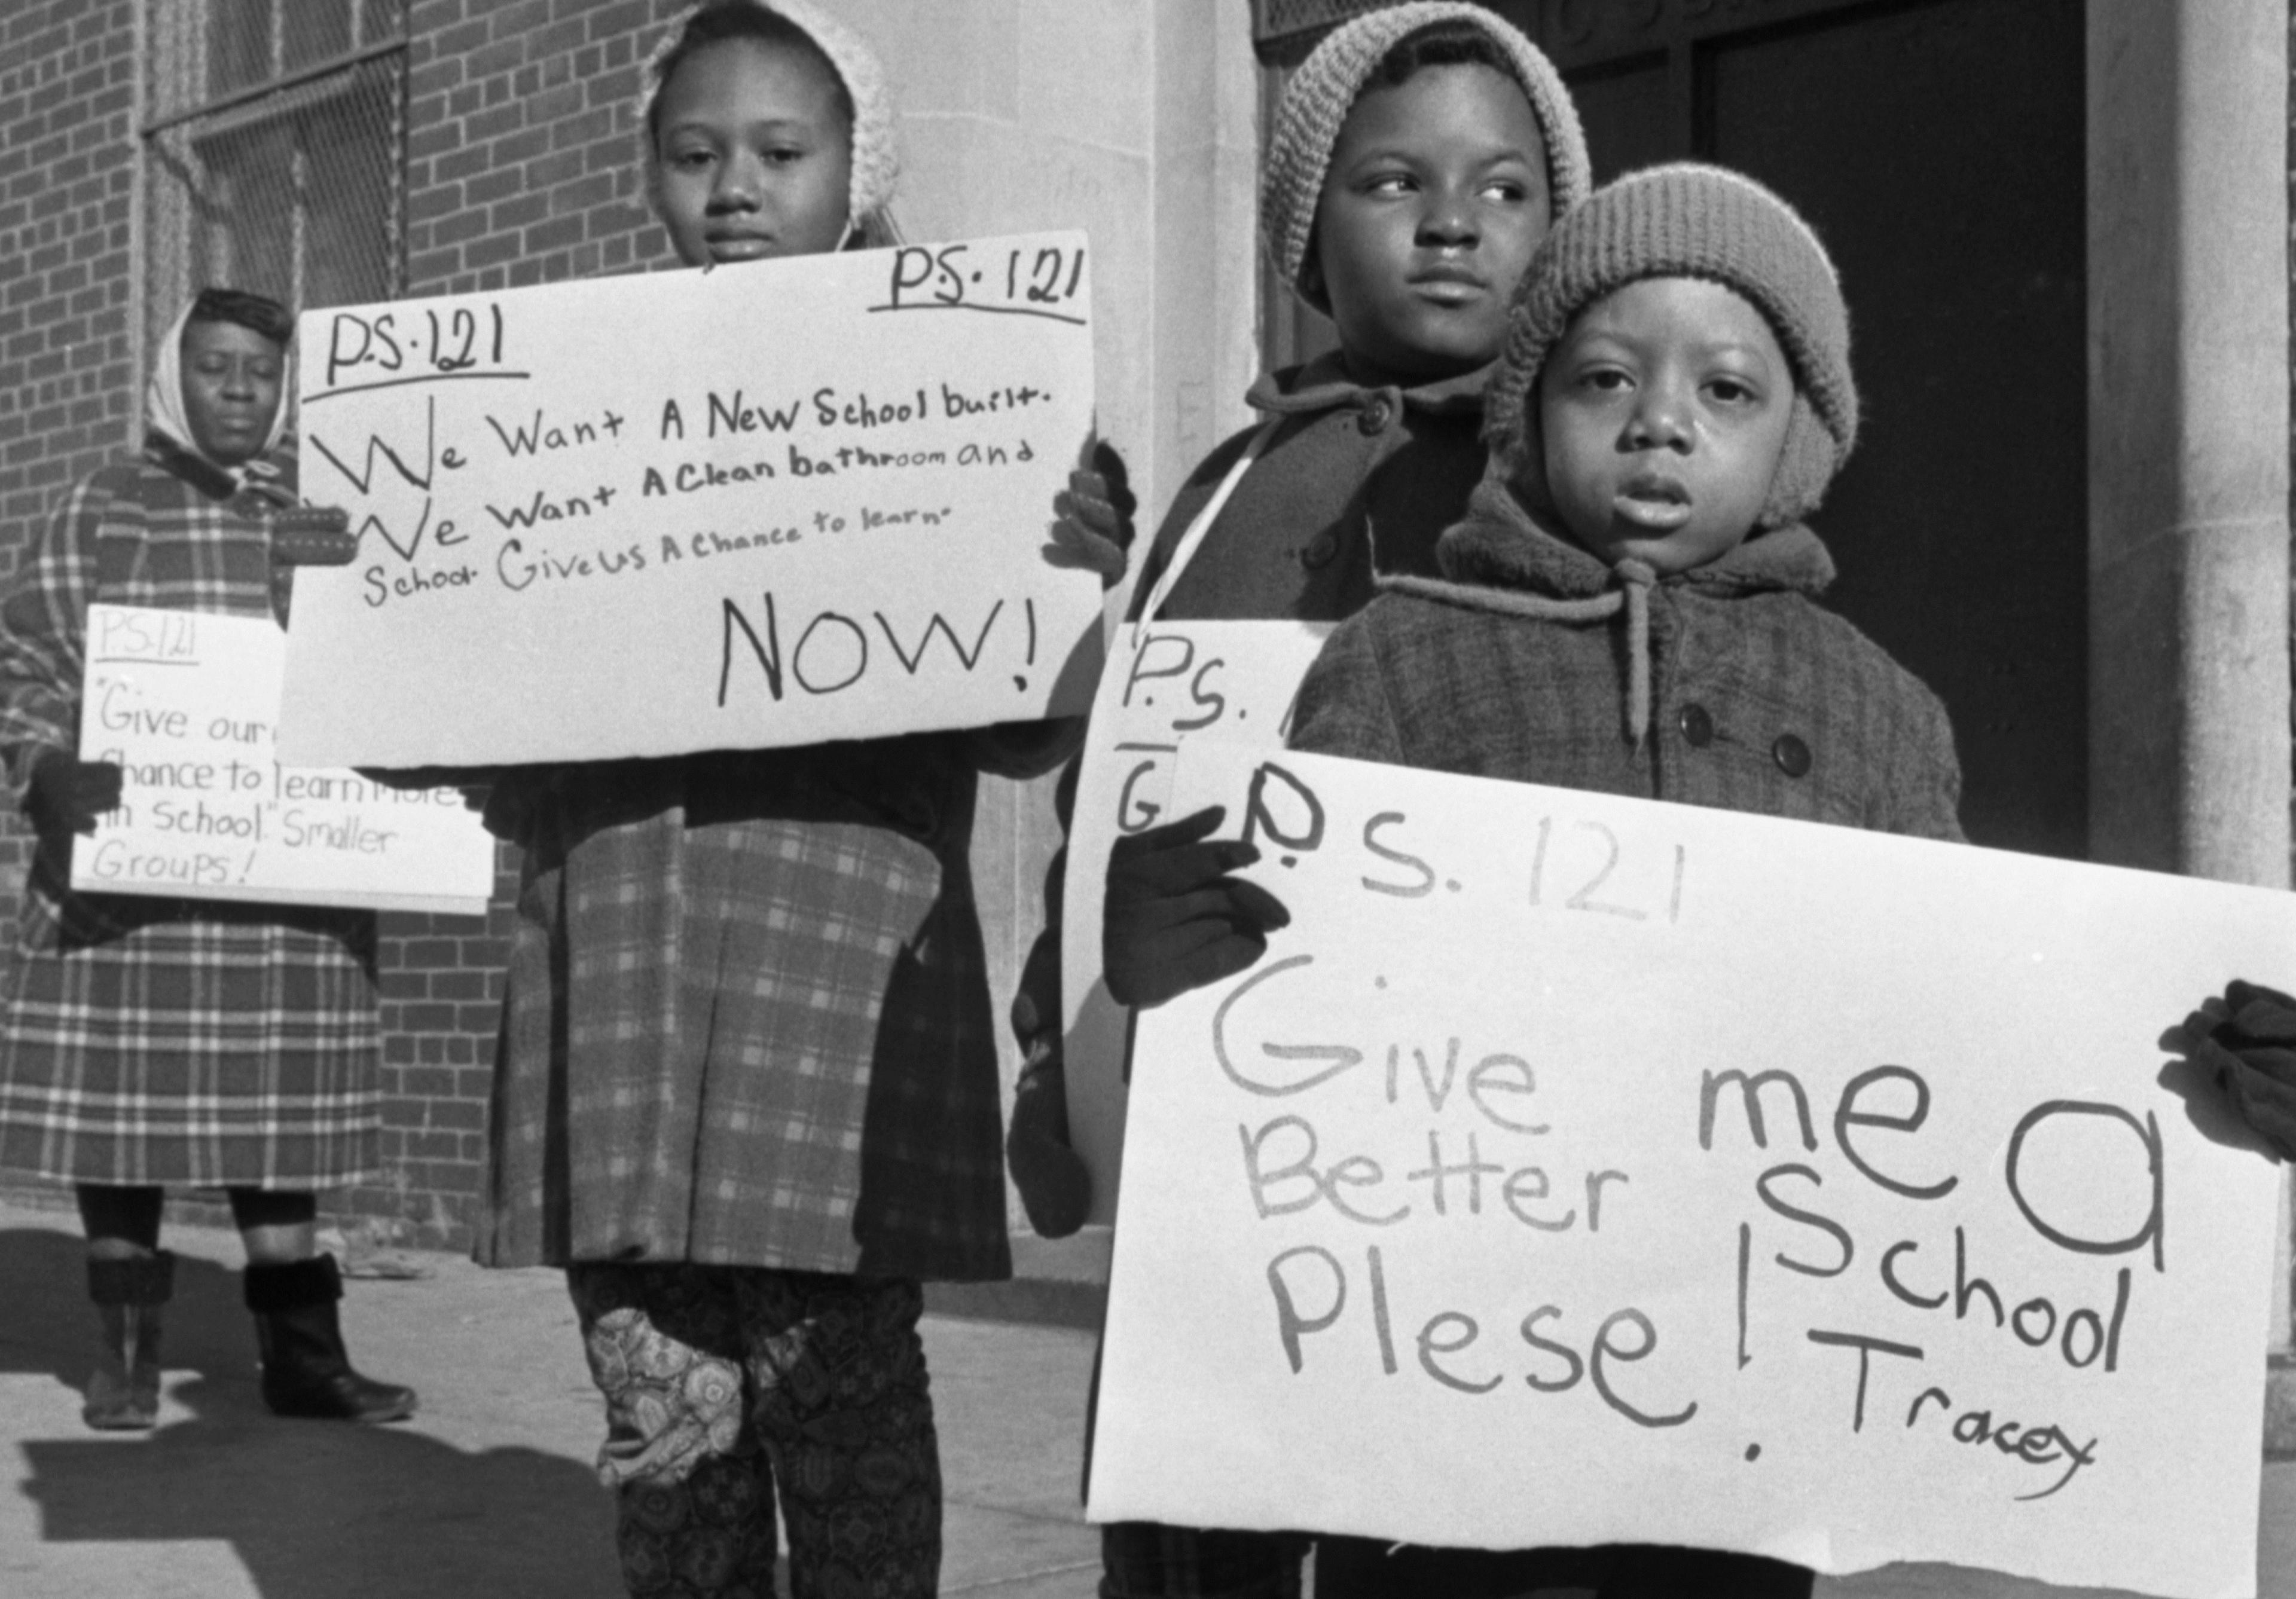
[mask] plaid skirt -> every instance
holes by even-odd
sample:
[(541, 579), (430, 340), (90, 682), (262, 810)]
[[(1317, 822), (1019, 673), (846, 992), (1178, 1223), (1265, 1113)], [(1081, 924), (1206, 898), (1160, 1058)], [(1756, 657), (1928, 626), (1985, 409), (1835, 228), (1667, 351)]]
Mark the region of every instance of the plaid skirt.
[(0, 1029), (0, 1167), (75, 1183), (318, 1189), (375, 1180), (381, 1115), (373, 916), (365, 913), (60, 893), (52, 873), (35, 869), (12, 956), (11, 1003)]
[(525, 770), (509, 782), (533, 791), (496, 806), (526, 816), (524, 872), (489, 1121), (489, 1172), (475, 1254), (493, 1266), (649, 1261), (961, 1281), (1009, 1276), (994, 1020), (968, 865), (976, 776), (955, 737), (925, 735), (800, 749)]

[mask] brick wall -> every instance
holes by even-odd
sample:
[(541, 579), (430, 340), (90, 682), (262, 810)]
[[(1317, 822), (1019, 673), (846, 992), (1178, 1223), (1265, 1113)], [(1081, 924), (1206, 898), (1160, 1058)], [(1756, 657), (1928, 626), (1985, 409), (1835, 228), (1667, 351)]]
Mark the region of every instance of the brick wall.
[[(634, 153), (636, 63), (683, 0), (414, 0), (410, 6), (406, 167), (406, 267), (410, 294), (457, 292), (649, 268), (674, 260), (644, 205)], [(141, 398), (135, 392), (136, 81), (135, 0), (12, 0), (0, 12), (0, 570), (6, 569), (70, 483), (120, 454), (135, 438)], [(465, 1242), (480, 1174), (486, 1103), (507, 949), (515, 862), (507, 849), (498, 863), (497, 900), (485, 919), (385, 914), (381, 928), (386, 1181), (347, 1195), (345, 1210), (408, 1242)], [(0, 928), (12, 923), (27, 848), (13, 819), (0, 824)]]
[[(68, 484), (117, 455), (134, 425), (132, 326), (135, 78), (133, 0), (14, 0), (0, 12), (0, 570), (12, 570), (27, 537)], [(12, 816), (0, 825), (0, 926), (12, 925), (29, 840)]]

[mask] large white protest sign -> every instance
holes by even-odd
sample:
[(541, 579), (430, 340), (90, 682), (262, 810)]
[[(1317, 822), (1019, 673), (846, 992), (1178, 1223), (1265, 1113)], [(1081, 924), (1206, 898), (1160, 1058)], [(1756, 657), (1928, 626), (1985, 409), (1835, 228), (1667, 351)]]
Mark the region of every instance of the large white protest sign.
[(1111, 997), (1102, 977), (1103, 911), (1107, 860), (1116, 840), (1185, 814), (1168, 808), (1176, 754), (1184, 744), (1202, 738), (1277, 748), (1297, 686), (1332, 628), (1326, 622), (1184, 621), (1122, 626), (1095, 697), (1068, 840), (1062, 893), (1062, 988), (1064, 1030), (1063, 1061), (1071, 1141), (1093, 1177), (1092, 1222), (1107, 1223), (1115, 1216), (1123, 1143), (1128, 1011)]
[(762, 262), (719, 271), (644, 275), (308, 313), (299, 323), (303, 493), (348, 508), (362, 542), (354, 565), (299, 575), (282, 740), (291, 760), (384, 765), (513, 763), (792, 744), (1083, 712), (1097, 666), (1100, 585), (1094, 574), (1046, 562), (1054, 500), (1091, 430), (1094, 379), (1086, 244), (1080, 234), (1059, 234)]
[(483, 914), (493, 886), (495, 845), (457, 790), (396, 791), (348, 770), (281, 767), (274, 753), (286, 637), (270, 619), (101, 604), (88, 607), (80, 757), (123, 767), (122, 805), (99, 819), (94, 835), (73, 840), (71, 884), (85, 890), (242, 901), (346, 906), (447, 914)]
[(2175, 1595), (2252, 1595), (2276, 1172), (2182, 1077), (2163, 1035), (2234, 975), (2286, 983), (2296, 897), (1722, 812), (1323, 759), (1190, 745), (1170, 804), (1220, 802), (1264, 853), (1253, 872), (1294, 914), (1253, 971), (1139, 1016), (1089, 1502), (1094, 1519), (1344, 1530), (1426, 1544), (1511, 1547), (1637, 1540), (1759, 1551), (1839, 1574), (1907, 1558)]

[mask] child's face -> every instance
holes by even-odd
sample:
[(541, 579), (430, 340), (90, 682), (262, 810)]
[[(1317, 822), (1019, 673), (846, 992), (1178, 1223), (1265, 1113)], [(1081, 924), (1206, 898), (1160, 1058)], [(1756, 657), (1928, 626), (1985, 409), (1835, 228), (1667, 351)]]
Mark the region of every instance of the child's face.
[(227, 467), (242, 464), (261, 453), (283, 398), (283, 350), (264, 335), (236, 323), (199, 320), (185, 324), (180, 340), (181, 391), (187, 423), (194, 443), (212, 461)]
[(708, 45), (683, 60), (661, 90), (657, 106), (656, 194), (660, 216), (681, 259), (689, 266), (743, 261), (826, 251), (839, 247), (848, 218), (850, 128), (833, 76), (811, 55), (751, 39), (735, 38)]
[(1661, 277), (1634, 282), (1588, 307), (1572, 324), (1541, 370), (1538, 395), (1548, 488), (1557, 511), (1578, 542), (1607, 562), (1638, 557), (1661, 574), (1690, 570), (1726, 554), (1751, 533), (1767, 497), (1788, 430), (1794, 390), (1790, 366), (1764, 316), (1734, 291), (1702, 278)]
[(1351, 370), (1361, 380), (1431, 381), (1469, 372), (1496, 358), (1505, 333), (1509, 294), (1551, 224), (1545, 144), (1529, 100), (1513, 78), (1486, 65), (1423, 68), (1399, 86), (1374, 88), (1357, 99), (1341, 128), (1319, 201), (1309, 281), (1323, 290)]

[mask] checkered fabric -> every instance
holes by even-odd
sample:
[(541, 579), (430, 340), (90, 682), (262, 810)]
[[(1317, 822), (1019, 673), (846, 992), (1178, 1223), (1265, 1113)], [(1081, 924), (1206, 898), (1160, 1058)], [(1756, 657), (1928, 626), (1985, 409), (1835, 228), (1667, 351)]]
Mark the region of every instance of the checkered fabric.
[(967, 858), (977, 778), (966, 735), (934, 734), (783, 750), (538, 769), (512, 774), (500, 811), (526, 817), (527, 859), (491, 1123), (492, 1171), (479, 1258), (496, 1266), (636, 1259), (969, 1280), (1008, 1275), (998, 1082), (983, 954)]
[[(86, 1184), (321, 1188), (373, 1179), (380, 1121), (373, 916), (367, 913), (75, 893), (68, 889), (68, 840), (44, 837), (24, 895), (6, 1015), (0, 1022), (0, 1166)], [(92, 601), (242, 616), (273, 616), (275, 579), (267, 530), (250, 496), (219, 501), (151, 461), (102, 470), (74, 488), (27, 551), (0, 598), (0, 754), (19, 799), (39, 755), (77, 748), (86, 609)], [(274, 457), (291, 484), (292, 458)]]

